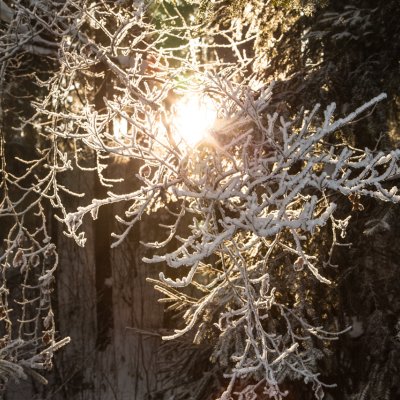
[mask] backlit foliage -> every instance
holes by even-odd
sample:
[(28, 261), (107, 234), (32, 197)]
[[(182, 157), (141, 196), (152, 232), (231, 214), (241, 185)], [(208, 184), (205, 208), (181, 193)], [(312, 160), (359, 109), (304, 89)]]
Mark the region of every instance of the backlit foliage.
[[(331, 258), (336, 246), (343, 244), (350, 217), (339, 211), (337, 203), (347, 198), (355, 208), (361, 209), (363, 196), (398, 204), (400, 197), (389, 181), (400, 172), (398, 149), (386, 153), (352, 148), (337, 141), (334, 134), (386, 98), (379, 93), (342, 118), (336, 117), (334, 103), (321, 112), (319, 104), (308, 111), (299, 110), (284, 118), (275, 107), (273, 86), (258, 74), (262, 56), (253, 50), (259, 26), (249, 26), (257, 9), (249, 7), (243, 20), (229, 13), (229, 23), (220, 29), (196, 16), (194, 4), (170, 2), (92, 2), (69, 0), (62, 2), (41, 0), (34, 2), (0, 2), (3, 9), (0, 43), (2, 100), (1, 105), (1, 217), (7, 227), (1, 250), (1, 320), (0, 376), (5, 384), (10, 376), (23, 379), (28, 372), (37, 376), (36, 369), (51, 367), (52, 352), (69, 340), (56, 338), (51, 300), (58, 251), (48, 232), (48, 216), (55, 212), (66, 233), (81, 246), (85, 246), (85, 216), (97, 217), (99, 208), (120, 202), (126, 206), (124, 215), (114, 216), (125, 229), (113, 239), (116, 247), (138, 223), (146, 223), (147, 216), (162, 214), (161, 235), (147, 244), (150, 256), (143, 261), (171, 267), (154, 282), (168, 308), (182, 315), (175, 330), (163, 339), (175, 340), (183, 336), (197, 344), (211, 342), (215, 375), (226, 377), (225, 387), (216, 387), (221, 399), (254, 399), (262, 393), (276, 399), (283, 399), (285, 381), (297, 379), (310, 383), (317, 399), (323, 399), (325, 382), (319, 377), (318, 362), (338, 335), (327, 305), (320, 316), (315, 312), (316, 292), (329, 293), (336, 277)], [(174, 118), (180, 100), (187, 95), (210, 99), (218, 112), (201, 141), (190, 146), (176, 138)], [(63, 172), (73, 170), (80, 174), (96, 171), (101, 184), (109, 189), (105, 198), (84, 199), (78, 209), (70, 209), (70, 196), (81, 197), (59, 182)], [(117, 194), (113, 189), (128, 177), (108, 178), (106, 167), (116, 159), (135, 160), (140, 167), (132, 172), (141, 188)], [(17, 78), (30, 82), (31, 109), (22, 107), (19, 98), (26, 102), (24, 88), (16, 85)], [(38, 66), (38, 56), (45, 60), (46, 72), (26, 65), (33, 59)], [(22, 154), (12, 154), (11, 143), (24, 142)], [(187, 395), (184, 388), (175, 397)]]

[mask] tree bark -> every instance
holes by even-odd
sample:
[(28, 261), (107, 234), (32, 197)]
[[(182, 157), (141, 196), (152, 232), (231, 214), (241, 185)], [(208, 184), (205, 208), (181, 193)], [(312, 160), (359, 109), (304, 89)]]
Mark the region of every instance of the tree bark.
[[(149, 228), (144, 224), (136, 226), (123, 243), (114, 249), (110, 249), (111, 240), (110, 232), (118, 233), (121, 228), (113, 215), (123, 216), (123, 205), (117, 205), (113, 209), (100, 211), (98, 221), (87, 220), (85, 226), (87, 240), (85, 248), (78, 248), (74, 241), (62, 235), (60, 226), (58, 243), (60, 258), (58, 281), (58, 324), (61, 336), (71, 336), (71, 344), (57, 356), (57, 375), (51, 385), (50, 392), (57, 392), (56, 400), (121, 400), (150, 398), (152, 392), (157, 391), (157, 355), (161, 342), (160, 336), (157, 332), (163, 326), (163, 307), (157, 303), (158, 295), (145, 278), (158, 276), (157, 267), (144, 265), (141, 259), (143, 251), (139, 242), (149, 236)], [(78, 174), (67, 178), (74, 191), (86, 191), (87, 198), (101, 197), (101, 193), (96, 193), (93, 176), (84, 179), (84, 174)], [(118, 162), (111, 167), (111, 174), (118, 172), (122, 176), (132, 175), (132, 164)], [(123, 189), (128, 189), (129, 183), (125, 183)]]

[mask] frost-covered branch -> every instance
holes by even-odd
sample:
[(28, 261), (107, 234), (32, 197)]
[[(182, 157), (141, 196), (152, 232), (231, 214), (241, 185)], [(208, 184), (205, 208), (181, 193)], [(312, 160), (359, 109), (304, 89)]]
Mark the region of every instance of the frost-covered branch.
[[(100, 208), (122, 203), (125, 213), (115, 216), (123, 229), (112, 235), (116, 247), (138, 223), (146, 223), (149, 216), (161, 216), (160, 235), (143, 244), (149, 248), (145, 262), (170, 266), (175, 274), (161, 273), (154, 286), (166, 296), (161, 301), (182, 314), (181, 323), (163, 339), (172, 340), (185, 336), (197, 343), (208, 341), (213, 345), (212, 359), (229, 381), (220, 399), (251, 398), (262, 393), (279, 400), (285, 396), (282, 384), (286, 378), (312, 383), (316, 397), (322, 400), (324, 384), (316, 366), (325, 344), (339, 335), (320, 324), (308, 294), (313, 285), (322, 285), (327, 291), (334, 278), (330, 265), (332, 250), (344, 238), (350, 217), (338, 212), (338, 205), (345, 197), (360, 211), (364, 196), (398, 204), (398, 190), (389, 183), (400, 173), (399, 149), (388, 153), (354, 149), (335, 141), (334, 134), (386, 98), (382, 93), (346, 116), (336, 119), (334, 103), (320, 114), (318, 104), (310, 112), (281, 116), (275, 108), (273, 86), (260, 83), (251, 72), (252, 52), (248, 50), (255, 39), (254, 32), (244, 33), (233, 25), (222, 32), (209, 27), (204, 36), (197, 34), (206, 28), (175, 6), (154, 1), (153, 15), (145, 10), (153, 4), (141, 1), (125, 6), (120, 2), (91, 2), (69, 0), (62, 2), (0, 2), (5, 11), (0, 40), (2, 103), (0, 117), (13, 108), (24, 94), (9, 83), (19, 72), (26, 57), (46, 56), (46, 68), (26, 71), (35, 93), (32, 109), (14, 120), (15, 130), (1, 129), (1, 216), (10, 226), (0, 254), (2, 283), (0, 287), (4, 345), (0, 350), (1, 380), (6, 381), (9, 376), (24, 377), (24, 368), (37, 369), (50, 367), (53, 352), (68, 340), (56, 339), (50, 297), (58, 256), (48, 230), (48, 215), (54, 212), (65, 227), (65, 234), (85, 246), (85, 215), (96, 219)], [(63, 172), (96, 173), (105, 195), (91, 200), (62, 184)], [(193, 100), (211, 107), (202, 139), (192, 142), (197, 126), (180, 122), (181, 106)], [(21, 156), (11, 157), (9, 143), (26, 140), (26, 132), (33, 132), (32, 147)], [(19, 278), (18, 320), (11, 316), (10, 278)], [(112, 176), (107, 167), (115, 162), (132, 164), (131, 176)], [(314, 245), (323, 234), (328, 251)], [(84, 197), (74, 210), (67, 199)], [(135, 179), (135, 187), (122, 184)]]

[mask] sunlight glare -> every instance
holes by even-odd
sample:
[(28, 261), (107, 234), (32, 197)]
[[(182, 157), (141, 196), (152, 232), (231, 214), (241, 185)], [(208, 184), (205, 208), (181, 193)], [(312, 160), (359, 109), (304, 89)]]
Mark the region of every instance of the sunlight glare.
[(208, 97), (199, 97), (194, 95), (192, 96), (187, 96), (175, 104), (175, 110), (173, 119), (174, 133), (174, 138), (178, 145), (182, 143), (182, 142), (191, 147), (195, 147), (200, 142), (207, 137), (207, 135), (215, 123), (217, 116), (217, 111), (215, 103)]
[(114, 118), (113, 123), (114, 138), (120, 143), (126, 138), (128, 130), (128, 123), (126, 119), (121, 117), (122, 118), (118, 117), (119, 118)]

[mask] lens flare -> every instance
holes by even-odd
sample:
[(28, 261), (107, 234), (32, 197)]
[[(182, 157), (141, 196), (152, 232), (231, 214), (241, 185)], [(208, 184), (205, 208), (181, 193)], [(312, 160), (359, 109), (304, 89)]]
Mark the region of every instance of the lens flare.
[(185, 144), (191, 147), (195, 147), (200, 142), (207, 137), (217, 118), (217, 111), (215, 103), (208, 97), (199, 97), (195, 95), (193, 96), (186, 96), (174, 105), (173, 123), (174, 139), (178, 145)]

